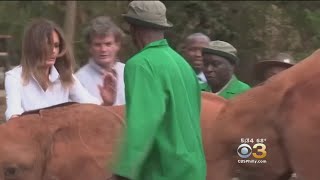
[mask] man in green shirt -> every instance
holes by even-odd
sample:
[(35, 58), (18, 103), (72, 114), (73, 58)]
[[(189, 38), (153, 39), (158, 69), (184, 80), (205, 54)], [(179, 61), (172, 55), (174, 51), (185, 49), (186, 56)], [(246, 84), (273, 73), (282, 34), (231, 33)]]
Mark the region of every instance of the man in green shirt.
[(170, 48), (164, 36), (164, 30), (173, 25), (166, 20), (166, 7), (161, 1), (132, 1), (129, 5), (129, 12), (123, 16), (130, 25), (130, 33), (135, 44), (140, 51), (126, 63), (124, 75), (125, 83), (126, 107), (126, 117), (127, 125), (125, 129), (124, 137), (118, 158), (113, 169), (115, 179), (146, 180), (205, 180), (206, 174), (206, 165), (200, 126), (200, 88), (195, 74), (192, 69), (188, 64), (180, 55)]
[(201, 90), (215, 93), (227, 99), (230, 99), (250, 89), (250, 86), (245, 83), (238, 80), (234, 73), (235, 66), (239, 63), (239, 59), (237, 56), (237, 50), (230, 44), (226, 42), (217, 40), (218, 41), (211, 41), (208, 46), (202, 49), (203, 53), (204, 61), (204, 73), (207, 79), (207, 83), (201, 85)]

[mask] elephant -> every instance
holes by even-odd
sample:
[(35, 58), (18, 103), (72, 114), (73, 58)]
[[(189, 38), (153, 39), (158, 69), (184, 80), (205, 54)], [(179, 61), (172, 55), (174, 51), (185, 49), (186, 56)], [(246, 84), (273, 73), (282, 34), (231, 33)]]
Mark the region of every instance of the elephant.
[[(238, 96), (228, 101), (221, 110), (218, 115), (212, 126), (212, 139), (208, 145), (218, 147), (212, 157), (213, 162), (212, 164), (217, 170), (212, 180), (230, 180), (234, 173), (242, 180), (288, 180), (293, 172), (296, 173), (297, 179), (314, 180), (318, 180), (320, 176), (320, 172), (318, 166), (320, 159), (319, 153), (320, 147), (317, 143), (320, 138), (320, 81), (316, 80), (320, 77), (320, 50), (317, 50), (294, 66), (272, 77), (265, 82)], [(242, 151), (242, 147), (251, 146)]]
[[(0, 180), (72, 180), (70, 179), (85, 180), (91, 179), (98, 180), (105, 180), (112, 176), (111, 167), (115, 159), (115, 155), (120, 144), (122, 131), (125, 126), (125, 106), (103, 106), (91, 104), (86, 104), (68, 103), (25, 113), (25, 114), (0, 125)], [(207, 148), (212, 140), (212, 126), (219, 112), (228, 101), (212, 93), (202, 92), (202, 99), (201, 122), (204, 149), (208, 163), (206, 168), (210, 169), (211, 159), (211, 153), (214, 149)], [(210, 171), (207, 178), (210, 179)]]

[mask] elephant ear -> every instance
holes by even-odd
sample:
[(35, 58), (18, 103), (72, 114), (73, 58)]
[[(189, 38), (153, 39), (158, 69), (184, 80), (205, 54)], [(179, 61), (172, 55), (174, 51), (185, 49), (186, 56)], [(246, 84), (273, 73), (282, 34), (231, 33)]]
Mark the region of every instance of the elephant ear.
[(201, 104), (201, 123), (202, 135), (203, 143), (207, 161), (211, 160), (212, 152), (218, 147), (212, 146), (212, 142), (211, 142), (214, 137), (211, 136), (213, 135), (212, 131), (214, 127), (214, 124), (221, 109), (226, 105), (227, 101), (227, 100), (213, 93), (206, 92), (202, 92), (201, 95), (202, 99)]
[(68, 106), (58, 107), (41, 111), (40, 115), (46, 123), (51, 135), (52, 142), (51, 146), (50, 155), (47, 160), (46, 170), (44, 179), (50, 179), (54, 178), (64, 180), (74, 179), (81, 180), (92, 179), (103, 180), (112, 175), (108, 168), (105, 165), (111, 163), (114, 155), (115, 149), (119, 143), (122, 130), (124, 126), (123, 113), (124, 115), (124, 106), (115, 107), (106, 107), (90, 104), (74, 104)]
[[(0, 141), (7, 145), (6, 149), (13, 148), (9, 151), (14, 154), (15, 154), (15, 158), (17, 167), (24, 167), (26, 173), (32, 171), (32, 179), (37, 179), (38, 176), (42, 176), (46, 168), (46, 159), (50, 150), (50, 146), (52, 142), (50, 136), (50, 132), (49, 132), (45, 123), (42, 119), (38, 113), (30, 113), (32, 114), (23, 115), (12, 119), (5, 123), (1, 125), (1, 129), (2, 135), (6, 135), (5, 136), (7, 143)], [(26, 179), (30, 178), (28, 175), (20, 174)], [(24, 164), (19, 166), (20, 159)]]

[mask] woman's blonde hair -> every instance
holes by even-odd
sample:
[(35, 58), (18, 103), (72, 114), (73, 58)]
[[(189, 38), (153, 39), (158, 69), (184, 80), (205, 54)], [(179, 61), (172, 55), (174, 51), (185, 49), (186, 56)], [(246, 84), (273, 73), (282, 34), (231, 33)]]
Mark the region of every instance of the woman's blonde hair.
[(28, 84), (32, 76), (36, 79), (42, 88), (49, 87), (51, 84), (46, 74), (44, 66), (45, 66), (46, 62), (51, 55), (54, 45), (52, 33), (55, 32), (57, 33), (60, 41), (59, 46), (59, 54), (54, 65), (59, 73), (59, 77), (62, 84), (64, 88), (69, 87), (74, 82), (73, 75), (73, 69), (75, 62), (74, 57), (69, 45), (65, 39), (63, 32), (58, 25), (51, 21), (43, 18), (35, 19), (31, 21), (25, 30), (22, 45), (22, 56), (21, 60), (22, 72), (22, 79), (24, 85)]

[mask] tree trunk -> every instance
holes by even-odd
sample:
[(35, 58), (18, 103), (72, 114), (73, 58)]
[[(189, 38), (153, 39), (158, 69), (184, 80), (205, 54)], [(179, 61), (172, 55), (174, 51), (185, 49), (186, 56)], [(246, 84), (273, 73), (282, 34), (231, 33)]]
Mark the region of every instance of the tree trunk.
[(66, 37), (66, 39), (71, 45), (73, 49), (74, 34), (75, 30), (76, 12), (76, 5), (77, 7), (76, 1), (66, 1), (66, 9), (64, 25), (64, 29)]

